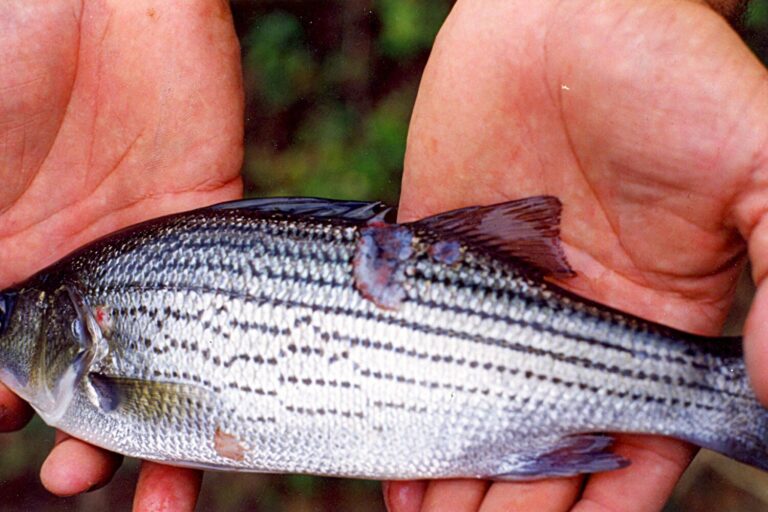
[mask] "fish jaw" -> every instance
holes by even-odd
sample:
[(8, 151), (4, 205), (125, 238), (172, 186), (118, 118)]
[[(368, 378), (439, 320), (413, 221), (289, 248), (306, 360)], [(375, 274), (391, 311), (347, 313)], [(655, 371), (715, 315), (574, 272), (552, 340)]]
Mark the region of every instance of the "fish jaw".
[(30, 402), (38, 395), (35, 363), (44, 316), (47, 309), (47, 296), (41, 290), (29, 289), (9, 290), (0, 292), (0, 302), (2, 302), (2, 328), (0, 332), (0, 380), (16, 394)]

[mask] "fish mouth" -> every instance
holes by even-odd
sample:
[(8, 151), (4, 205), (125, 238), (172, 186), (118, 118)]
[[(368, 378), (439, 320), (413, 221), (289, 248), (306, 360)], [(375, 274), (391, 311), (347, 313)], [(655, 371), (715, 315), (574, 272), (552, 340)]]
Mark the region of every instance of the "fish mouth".
[(0, 292), (0, 336), (2, 336), (8, 329), (13, 312), (17, 299), (18, 293), (14, 291), (10, 291), (8, 292)]

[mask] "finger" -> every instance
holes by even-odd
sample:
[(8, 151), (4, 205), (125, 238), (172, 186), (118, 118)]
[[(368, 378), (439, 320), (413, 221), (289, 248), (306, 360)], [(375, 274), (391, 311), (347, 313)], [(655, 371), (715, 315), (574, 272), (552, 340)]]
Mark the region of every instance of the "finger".
[(428, 481), (418, 480), (420, 481), (395, 481), (383, 482), (382, 489), (386, 508), (388, 512), (419, 512), (423, 502), (427, 487)]
[(574, 508), (574, 512), (649, 512), (661, 510), (671, 494), (677, 481), (695, 454), (695, 448), (688, 444), (673, 439), (651, 436), (619, 436), (613, 451), (631, 460), (632, 464), (624, 469), (591, 475), (581, 499)]
[(565, 512), (570, 510), (578, 495), (582, 478), (562, 478), (545, 480), (533, 482), (496, 482), (488, 490), (478, 512), (525, 512), (529, 511), (548, 512)]
[(489, 482), (482, 480), (465, 480), (441, 480), (429, 482), (422, 505), (421, 512), (440, 512), (448, 510), (456, 512), (473, 512), (477, 511), (489, 486)]
[(112, 477), (121, 464), (122, 457), (118, 455), (58, 432), (55, 446), (43, 464), (40, 475), (44, 487), (52, 493), (61, 496), (69, 496), (96, 489), (106, 484)]
[(194, 511), (202, 480), (202, 472), (197, 470), (167, 466), (147, 461), (142, 463), (133, 504), (133, 512), (140, 512), (173, 511), (178, 512)]
[(744, 330), (744, 340), (745, 360), (751, 384), (762, 404), (768, 404), (768, 374), (765, 370), (768, 366), (768, 280), (764, 280), (764, 283), (759, 286), (753, 300)]
[(30, 406), (11, 391), (4, 385), (0, 382), (0, 432), (5, 432), (14, 431), (20, 429), (30, 420), (34, 413)]

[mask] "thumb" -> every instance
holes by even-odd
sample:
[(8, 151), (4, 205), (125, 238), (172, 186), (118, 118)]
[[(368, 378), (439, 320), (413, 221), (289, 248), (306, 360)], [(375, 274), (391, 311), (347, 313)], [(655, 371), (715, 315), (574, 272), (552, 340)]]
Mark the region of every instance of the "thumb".
[(768, 212), (764, 212), (747, 237), (749, 253), (752, 266), (752, 274), (757, 287), (756, 293), (749, 311), (744, 330), (744, 348), (746, 365), (751, 384), (760, 402), (768, 407)]

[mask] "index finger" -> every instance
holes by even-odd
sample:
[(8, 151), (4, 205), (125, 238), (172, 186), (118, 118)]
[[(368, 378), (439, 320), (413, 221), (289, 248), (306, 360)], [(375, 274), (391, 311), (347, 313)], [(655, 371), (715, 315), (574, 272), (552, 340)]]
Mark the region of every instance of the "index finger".
[(8, 432), (17, 430), (25, 426), (32, 417), (34, 413), (31, 407), (0, 382), (0, 432)]
[(178, 512), (191, 512), (195, 509), (203, 475), (201, 471), (186, 468), (172, 467), (147, 461), (142, 463), (133, 504), (133, 512), (173, 511)]

